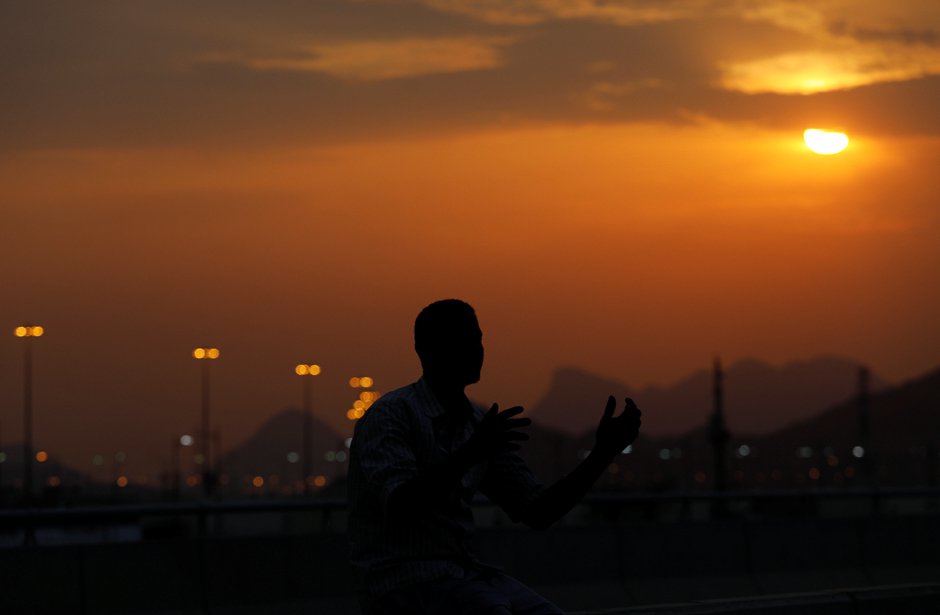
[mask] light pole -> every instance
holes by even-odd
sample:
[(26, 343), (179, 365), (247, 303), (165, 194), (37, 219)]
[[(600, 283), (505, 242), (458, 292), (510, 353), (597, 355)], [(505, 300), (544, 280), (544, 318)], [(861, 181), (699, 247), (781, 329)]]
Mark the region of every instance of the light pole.
[(28, 504), (32, 497), (32, 463), (33, 459), (32, 424), (32, 338), (41, 337), (44, 333), (44, 328), (38, 325), (26, 324), (15, 328), (14, 335), (24, 339), (24, 419), (23, 426), (24, 430), (23, 471), (23, 488), (24, 504)]
[(312, 433), (312, 388), (313, 378), (321, 373), (320, 365), (313, 364), (298, 364), (295, 368), (295, 373), (303, 378), (303, 402), (302, 455), (303, 489), (304, 495), (309, 495), (310, 491), (309, 478), (312, 474), (312, 454), (313, 450)]
[(212, 494), (213, 482), (210, 459), (210, 371), (209, 366), (211, 361), (220, 358), (220, 349), (212, 347), (198, 347), (193, 350), (192, 356), (196, 359), (202, 361), (201, 394), (201, 430), (199, 438), (202, 460), (202, 478), (204, 495), (208, 497)]

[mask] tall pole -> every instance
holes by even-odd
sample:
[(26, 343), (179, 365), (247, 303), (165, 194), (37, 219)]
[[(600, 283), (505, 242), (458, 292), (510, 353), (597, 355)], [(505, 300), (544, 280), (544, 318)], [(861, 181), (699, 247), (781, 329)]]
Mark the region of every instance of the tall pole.
[(23, 387), (24, 413), (23, 428), (24, 432), (23, 443), (23, 494), (24, 504), (29, 504), (32, 498), (32, 463), (33, 459), (32, 408), (33, 401), (32, 396), (33, 391), (32, 364), (32, 338), (43, 336), (44, 328), (38, 325), (26, 324), (15, 328), (14, 335), (20, 338), (24, 338), (24, 374)]
[(313, 452), (312, 431), (312, 390), (313, 378), (307, 377), (303, 379), (303, 441), (302, 445), (303, 491), (304, 495), (310, 495), (310, 483), (309, 479), (312, 475), (312, 456)]
[(726, 470), (726, 448), (730, 436), (725, 423), (723, 404), (723, 374), (720, 359), (716, 357), (714, 362), (713, 383), (713, 412), (710, 422), (710, 438), (713, 450), (714, 464), (713, 470), (714, 474), (714, 490), (719, 491), (725, 490), (727, 485)]
[(204, 496), (211, 497), (212, 489), (211, 480), (210, 447), (210, 362), (206, 360), (202, 362), (201, 382), (202, 380), (201, 414), (200, 452), (202, 456), (202, 479)]
[(321, 373), (321, 367), (316, 364), (297, 364), (294, 373), (303, 378), (302, 456), (303, 490), (304, 495), (309, 495), (311, 491), (311, 486), (308, 481), (312, 474), (313, 452), (313, 439), (312, 390), (312, 384), (313, 378)]
[(24, 341), (24, 390), (23, 394), (24, 404), (24, 438), (23, 461), (23, 485), (24, 503), (28, 504), (32, 498), (32, 459), (33, 437), (32, 412), (32, 349), (31, 339), (27, 337)]
[(861, 366), (858, 373), (858, 411), (860, 444), (862, 448), (862, 456), (861, 460), (862, 472), (868, 485), (874, 482), (873, 457), (874, 452), (871, 447), (870, 412), (870, 373), (867, 367)]
[(218, 348), (200, 347), (193, 350), (193, 357), (202, 362), (201, 381), (201, 427), (198, 435), (200, 451), (202, 458), (202, 480), (204, 497), (212, 496), (215, 478), (212, 472), (210, 438), (212, 437), (210, 427), (210, 369), (209, 365), (211, 361), (219, 358), (220, 352)]

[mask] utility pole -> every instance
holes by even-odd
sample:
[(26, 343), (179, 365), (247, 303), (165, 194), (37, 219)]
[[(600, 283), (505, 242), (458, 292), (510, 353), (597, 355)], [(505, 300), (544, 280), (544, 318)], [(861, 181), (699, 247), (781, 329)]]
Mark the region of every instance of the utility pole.
[(862, 449), (861, 461), (862, 473), (867, 484), (874, 485), (874, 476), (873, 451), (871, 445), (870, 406), (870, 373), (867, 367), (861, 366), (858, 372), (858, 412), (860, 445)]
[(727, 487), (727, 445), (730, 438), (730, 434), (726, 426), (723, 403), (723, 374), (720, 359), (716, 357), (714, 361), (713, 374), (713, 413), (710, 420), (709, 435), (713, 451), (713, 465), (714, 478), (713, 483), (715, 491), (724, 491)]

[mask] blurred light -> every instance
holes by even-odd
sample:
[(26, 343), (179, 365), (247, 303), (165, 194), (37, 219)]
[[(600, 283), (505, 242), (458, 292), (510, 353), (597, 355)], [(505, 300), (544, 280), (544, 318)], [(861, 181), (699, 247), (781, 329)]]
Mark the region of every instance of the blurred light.
[(808, 446), (802, 446), (798, 448), (796, 453), (798, 457), (805, 459), (811, 458), (813, 454), (812, 448)]
[(14, 335), (17, 337), (41, 337), (44, 333), (44, 329), (42, 326), (34, 325), (22, 325), (24, 326), (19, 326), (14, 329)]
[(186, 483), (188, 487), (194, 487), (199, 484), (200, 480), (198, 475), (192, 475), (187, 476)]
[(220, 357), (220, 350), (216, 348), (209, 348), (207, 351), (207, 357), (210, 359), (216, 359)]
[(4, 452), (0, 452), (0, 463), (2, 463), (6, 462), (7, 458), (7, 454)]
[(197, 453), (194, 457), (194, 461), (197, 465), (201, 465), (203, 464), (205, 460), (205, 456), (201, 453)]
[(197, 348), (193, 350), (193, 357), (197, 359), (204, 359), (206, 355), (206, 350), (203, 348)]
[(368, 391), (363, 391), (365, 392), (360, 393), (359, 398), (362, 402), (367, 402), (372, 401), (372, 393)]
[(352, 377), (351, 379), (350, 377), (349, 383), (350, 387), (355, 388), (359, 388), (360, 386), (360, 378), (356, 377)]
[(353, 438), (349, 437), (345, 439), (344, 444), (347, 449), (351, 447), (352, 439)]
[(300, 364), (295, 367), (295, 373), (298, 375), (305, 375), (307, 374), (309, 370), (307, 365)]
[(356, 400), (353, 404), (353, 408), (357, 410), (359, 410), (364, 409), (366, 404), (361, 400)]
[(808, 475), (812, 480), (817, 480), (820, 478), (821, 474), (820, 470), (818, 468), (814, 467), (809, 470)]
[(220, 350), (217, 348), (206, 348), (200, 347), (193, 350), (193, 357), (197, 359), (215, 359), (219, 358), (220, 354)]
[(122, 475), (117, 478), (116, 483), (118, 487), (123, 489), (123, 488), (127, 487), (129, 482), (127, 477)]
[[(631, 454), (633, 451), (633, 445), (628, 445), (622, 450), (622, 454)], [(585, 457), (587, 456), (586, 454)]]
[(286, 457), (288, 462), (291, 463), (296, 463), (298, 462), (300, 457), (298, 453), (293, 451), (292, 451), (288, 453)]
[(118, 452), (116, 453), (115, 454), (115, 460), (120, 463), (121, 463), (125, 462), (127, 457), (125, 452)]
[(864, 457), (865, 453), (865, 449), (861, 446), (855, 446), (852, 450), (852, 455), (857, 458), (861, 458)]
[(187, 447), (194, 445), (194, 437), (188, 434), (185, 434), (180, 437), (179, 441), (182, 446)]
[(360, 386), (363, 388), (369, 388), (373, 386), (374, 382), (371, 377), (366, 376), (360, 378)]
[(102, 455), (94, 455), (92, 461), (93, 465), (99, 466), (103, 465), (104, 461), (104, 459)]
[(831, 455), (827, 457), (827, 463), (830, 467), (834, 467), (838, 466), (839, 460), (839, 458), (835, 455)]
[(351, 409), (347, 410), (346, 415), (347, 419), (351, 420), (355, 420), (359, 417), (356, 416), (356, 410), (354, 409)]
[(737, 450), (737, 454), (741, 457), (746, 457), (750, 455), (751, 451), (750, 445), (745, 444), (741, 444)]
[(319, 475), (314, 478), (314, 486), (322, 488), (327, 484), (327, 478), (323, 475)]
[(39, 450), (35, 455), (36, 462), (42, 463), (46, 462), (49, 457), (47, 452), (43, 450)]
[(336, 452), (334, 451), (328, 451), (325, 455), (325, 457), (326, 461), (330, 462), (334, 462), (336, 459)]
[(336, 453), (336, 461), (341, 463), (346, 461), (347, 456), (345, 451), (340, 451)]
[(259, 475), (252, 477), (252, 486), (256, 488), (260, 488), (264, 486), (264, 482), (265, 482), (263, 477)]
[(321, 373), (321, 369), (319, 365), (315, 364), (313, 364), (309, 366), (309, 374), (313, 376), (319, 375)]
[(321, 374), (321, 369), (319, 365), (315, 364), (298, 364), (295, 368), (295, 373), (298, 375), (306, 375), (315, 376)]
[(660, 450), (658, 455), (660, 459), (664, 461), (668, 461), (671, 457), (671, 453), (669, 449), (664, 448)]
[(47, 479), (47, 485), (51, 487), (58, 487), (61, 485), (61, 481), (60, 477), (56, 476), (52, 476)]

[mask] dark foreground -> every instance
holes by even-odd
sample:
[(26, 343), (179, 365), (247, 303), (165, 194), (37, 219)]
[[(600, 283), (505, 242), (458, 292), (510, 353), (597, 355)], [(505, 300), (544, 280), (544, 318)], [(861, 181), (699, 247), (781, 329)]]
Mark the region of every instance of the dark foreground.
[[(624, 509), (623, 503), (603, 502), (574, 515), (569, 525), (542, 532), (517, 529), (483, 506), (478, 515), (486, 527), (479, 532), (479, 557), (502, 567), (573, 613), (733, 613), (866, 615), (870, 613), (940, 613), (940, 514), (934, 513), (929, 498), (909, 498), (886, 509), (836, 508), (827, 512), (816, 504), (813, 513), (775, 518), (750, 512), (701, 515), (666, 513), (664, 506)], [(348, 570), (342, 507), (308, 505), (228, 507), (226, 514), (186, 515), (186, 510), (145, 511), (128, 509), (122, 517), (109, 512), (107, 524), (97, 512), (33, 519), (35, 544), (23, 546), (25, 515), (0, 514), (5, 531), (0, 536), (1, 613), (106, 614), (143, 613), (322, 613), (333, 614), (358, 613)]]

